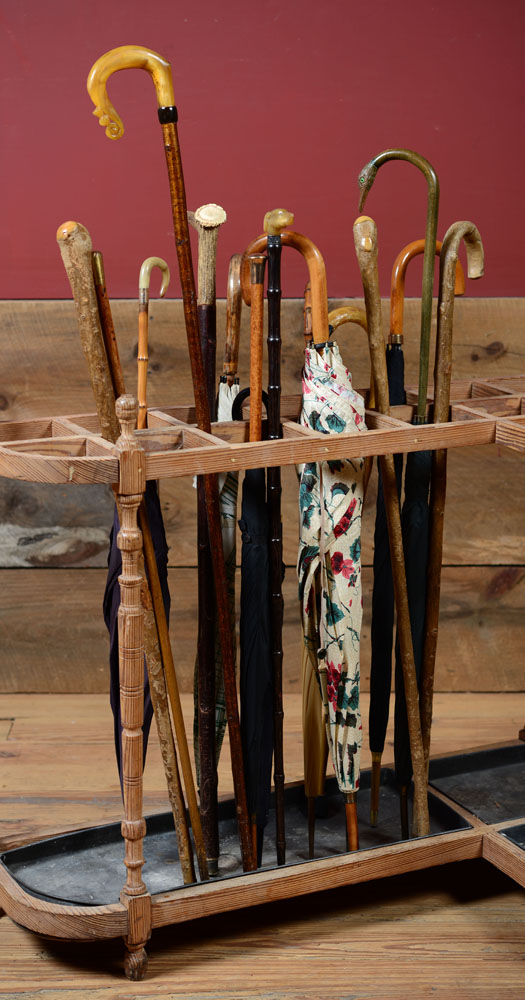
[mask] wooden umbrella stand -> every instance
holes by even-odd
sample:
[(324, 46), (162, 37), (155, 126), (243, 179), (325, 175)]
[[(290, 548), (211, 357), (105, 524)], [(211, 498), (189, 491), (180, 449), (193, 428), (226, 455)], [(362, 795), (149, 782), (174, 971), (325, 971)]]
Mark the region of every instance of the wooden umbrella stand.
[[(125, 971), (129, 979), (141, 979), (147, 967), (146, 945), (153, 929), (203, 916), (465, 859), (483, 857), (525, 887), (525, 809), (522, 796), (513, 802), (502, 794), (507, 774), (522, 775), (525, 751), (523, 742), (430, 760), (430, 835), (402, 841), (396, 833), (385, 846), (383, 828), (367, 828), (369, 772), (362, 775), (363, 813), (360, 850), (348, 853), (342, 840), (337, 854), (324, 845), (333, 842), (333, 831), (318, 821), (316, 846), (327, 855), (311, 861), (302, 860), (288, 836), (286, 868), (264, 859), (262, 871), (243, 873), (241, 862), (219, 880), (186, 885), (152, 848), (163, 836), (173, 858), (174, 836), (171, 814), (152, 817), (145, 823), (142, 801), (142, 732), (143, 645), (139, 563), (141, 542), (136, 517), (147, 480), (218, 472), (224, 469), (284, 465), (356, 455), (372, 455), (495, 443), (525, 453), (525, 378), (451, 383), (451, 422), (412, 427), (414, 395), (409, 389), (407, 406), (393, 408), (390, 416), (367, 410), (367, 435), (339, 434), (334, 442), (324, 434), (307, 433), (297, 424), (300, 396), (282, 397), (282, 440), (250, 442), (247, 421), (222, 430), (215, 424), (211, 436), (186, 423), (188, 406), (148, 410), (148, 430), (134, 431), (137, 407), (132, 397), (121, 397), (117, 408), (122, 432), (116, 446), (102, 436), (94, 413), (1, 424), (0, 435), (0, 475), (14, 479), (62, 484), (118, 483), (118, 500), (122, 510), (122, 528), (119, 539), (123, 560), (120, 638), (125, 810), (122, 824), (82, 831), (9, 851), (0, 857), (0, 908), (21, 925), (51, 937), (74, 940), (124, 938), (126, 945)], [(477, 808), (472, 790), (490, 768), (497, 773), (499, 813)], [(305, 819), (300, 845), (303, 852), (307, 822), (303, 786), (299, 783), (285, 786), (285, 810)], [(103, 844), (108, 858), (115, 859), (111, 878), (88, 862), (90, 846)], [(219, 806), (220, 829), (235, 831), (235, 805), (233, 799)], [(385, 802), (395, 798), (392, 776), (383, 768), (381, 792)], [(78, 886), (74, 891), (53, 883), (57, 870)], [(339, 798), (328, 780), (326, 794)], [(336, 815), (335, 826), (344, 826)]]

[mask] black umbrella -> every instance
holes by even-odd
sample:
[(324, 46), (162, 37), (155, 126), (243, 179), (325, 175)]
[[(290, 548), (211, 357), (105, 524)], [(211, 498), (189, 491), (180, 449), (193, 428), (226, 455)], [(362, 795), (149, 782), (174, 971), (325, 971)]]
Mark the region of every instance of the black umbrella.
[[(240, 614), (240, 676), (241, 732), (248, 810), (252, 825), (252, 835), (257, 844), (257, 866), (261, 865), (264, 828), (267, 824), (270, 801), (272, 762), (274, 743), (273, 716), (273, 675), (270, 620), (270, 534), (264, 469), (247, 469), (243, 482), (240, 526), (242, 537)], [(242, 403), (251, 391), (247, 388), (238, 394), (232, 408), (232, 419), (242, 419)], [(267, 393), (261, 393), (266, 405)]]
[[(104, 620), (109, 632), (110, 640), (110, 701), (114, 719), (114, 735), (116, 756), (120, 779), (122, 784), (121, 738), (122, 728), (120, 707), (118, 624), (118, 611), (120, 604), (120, 588), (118, 579), (122, 571), (121, 553), (117, 546), (117, 536), (120, 526), (117, 511), (115, 506), (114, 520), (110, 535), (110, 544), (108, 558), (108, 570), (103, 602)], [(152, 536), (166, 616), (169, 620), (170, 604), (170, 596), (168, 586), (168, 549), (156, 482), (150, 479), (147, 483), (144, 497)], [(149, 733), (153, 712), (146, 664), (144, 660), (144, 706), (143, 729), (143, 763), (145, 762)]]

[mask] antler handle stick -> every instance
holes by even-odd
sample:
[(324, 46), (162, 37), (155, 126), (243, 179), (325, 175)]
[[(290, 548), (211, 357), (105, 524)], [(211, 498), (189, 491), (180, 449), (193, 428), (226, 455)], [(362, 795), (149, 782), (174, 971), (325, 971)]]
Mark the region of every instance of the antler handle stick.
[[(200, 805), (209, 871), (213, 875), (218, 875), (219, 842), (218, 805), (217, 792), (218, 786), (215, 739), (215, 608), (213, 578), (213, 556), (210, 545), (203, 478), (199, 476), (197, 482), (198, 616), (197, 667), (198, 689), (198, 748), (200, 791)], [(197, 309), (210, 415), (215, 419), (216, 345), (216, 259), (219, 228), (226, 220), (226, 213), (221, 206), (209, 203), (188, 214), (189, 222), (198, 232), (198, 260)]]
[[(116, 71), (134, 67), (144, 69), (150, 74), (156, 90), (159, 120), (162, 128), (170, 190), (175, 240), (179, 267), (198, 428), (209, 432), (211, 427), (202, 354), (200, 346), (195, 287), (188, 227), (186, 198), (177, 128), (178, 113), (174, 103), (174, 94), (170, 64), (158, 54), (140, 46), (124, 46), (107, 52), (93, 65), (88, 78), (88, 91), (96, 106), (94, 113), (105, 128), (109, 138), (119, 138), (123, 133), (123, 123), (107, 97), (106, 85), (110, 75)], [(214, 573), (218, 618), (221, 641), (234, 789), (237, 806), (237, 815), (244, 870), (255, 870), (256, 864), (250, 834), (244, 778), (233, 647), (231, 638), (226, 575), (222, 545), (217, 476), (205, 476), (204, 483), (211, 546), (214, 553)]]
[[(441, 250), (438, 307), (438, 319), (434, 392), (434, 423), (448, 422), (449, 417), (454, 301), (454, 279), (457, 274), (458, 253), (461, 240), (465, 241), (469, 278), (476, 279), (482, 276), (484, 271), (484, 253), (479, 231), (473, 223), (465, 221), (453, 224), (446, 233)], [(447, 449), (437, 449), (432, 456), (432, 474), (430, 496), (430, 528), (423, 659), (420, 686), (420, 710), (423, 746), (427, 767), (430, 751), (434, 678), (438, 634), (441, 574), (445, 504), (446, 496)]]
[[(382, 456), (380, 461), (388, 525), (391, 562), (395, 570), (393, 577), (407, 709), (414, 778), (414, 808), (417, 818), (417, 827), (420, 835), (429, 834), (429, 820), (425, 765), (422, 742), (415, 668), (408, 603), (403, 545), (393, 456)], [(377, 264), (377, 232), (375, 224), (368, 216), (358, 217), (354, 225), (354, 241), (363, 283), (366, 310), (367, 314), (371, 364), (378, 408), (381, 413), (389, 414), (389, 393), (384, 344)]]
[(153, 256), (144, 260), (141, 266), (139, 276), (139, 301), (138, 334), (137, 381), (137, 393), (139, 404), (139, 411), (137, 427), (142, 430), (147, 424), (147, 378), (149, 354), (148, 324), (149, 320), (149, 290), (152, 271), (154, 267), (159, 267), (162, 273), (162, 281), (159, 296), (164, 297), (170, 282), (170, 272), (168, 264), (161, 258)]

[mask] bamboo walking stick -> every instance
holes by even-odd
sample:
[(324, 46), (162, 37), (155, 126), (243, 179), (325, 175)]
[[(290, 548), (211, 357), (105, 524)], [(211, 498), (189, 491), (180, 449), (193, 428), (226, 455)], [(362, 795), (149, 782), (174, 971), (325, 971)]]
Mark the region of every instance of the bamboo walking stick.
[[(462, 239), (467, 250), (468, 276), (472, 279), (482, 277), (484, 272), (484, 254), (480, 234), (475, 225), (467, 221), (454, 223), (446, 233), (441, 250), (438, 307), (438, 325), (437, 329), (433, 423), (445, 423), (449, 418), (454, 302), (454, 281), (457, 269), (459, 247)], [(434, 677), (438, 632), (447, 466), (447, 449), (437, 449), (432, 456), (432, 474), (430, 496), (430, 533), (425, 622), (425, 637), (420, 692), (420, 710), (423, 747), (427, 769), (430, 751)]]
[(164, 297), (170, 282), (170, 273), (168, 264), (161, 258), (152, 256), (146, 259), (142, 264), (139, 275), (138, 351), (137, 364), (137, 394), (139, 405), (139, 411), (137, 429), (144, 429), (147, 425), (147, 382), (149, 351), (149, 336), (148, 332), (149, 314), (149, 291), (151, 272), (154, 267), (159, 267), (162, 273), (162, 281), (159, 296)]
[[(380, 462), (388, 524), (391, 562), (395, 570), (393, 574), (395, 600), (398, 618), (398, 624), (414, 777), (414, 809), (419, 835), (427, 835), (430, 831), (425, 767), (419, 713), (418, 696), (407, 594), (403, 544), (393, 456), (381, 456)], [(368, 216), (358, 217), (354, 225), (354, 241), (363, 283), (367, 316), (372, 372), (379, 412), (389, 415), (389, 395), (377, 268), (377, 233), (375, 223)]]
[[(78, 223), (69, 222), (59, 227), (57, 238), (67, 275), (70, 282), (77, 311), (77, 319), (83, 347), (87, 362), (103, 436), (107, 440), (116, 441), (120, 433), (114, 406), (114, 385), (124, 386), (120, 364), (113, 368), (113, 377), (111, 373), (98, 314), (97, 300), (92, 269), (91, 239), (86, 229)], [(151, 597), (144, 573), (142, 573), (141, 593), (145, 622), (145, 651), (152, 701), (155, 714), (179, 849), (179, 855), (184, 882), (190, 883), (195, 881), (192, 853), (180, 779), (168, 712), (158, 637)], [(147, 538), (151, 539), (143, 500), (140, 509), (140, 524), (145, 547)], [(107, 422), (108, 399), (113, 402), (116, 428)], [(153, 551), (153, 562), (156, 572), (156, 563)], [(153, 569), (148, 564), (148, 574)]]
[[(150, 74), (156, 90), (159, 119), (162, 129), (170, 189), (174, 230), (182, 292), (198, 427), (210, 433), (211, 427), (197, 317), (195, 285), (189, 238), (185, 191), (177, 129), (178, 114), (174, 102), (174, 94), (170, 64), (158, 54), (141, 46), (122, 46), (103, 55), (91, 69), (88, 79), (88, 91), (96, 107), (94, 111), (109, 138), (118, 139), (123, 133), (122, 121), (107, 97), (106, 84), (111, 74), (118, 70), (135, 67), (144, 69)], [(244, 870), (254, 870), (256, 863), (252, 848), (247, 811), (235, 676), (235, 665), (231, 638), (226, 577), (222, 544), (218, 491), (216, 474), (204, 477), (207, 512), (211, 545), (214, 555), (214, 572), (217, 608), (222, 650), (233, 778), (242, 858)]]
[[(198, 740), (200, 809), (209, 870), (212, 876), (217, 875), (219, 858), (218, 787), (215, 741), (215, 607), (213, 580), (213, 558), (210, 545), (203, 478), (199, 476), (197, 482), (198, 609)], [(216, 257), (219, 228), (226, 220), (226, 211), (216, 204), (207, 204), (188, 214), (188, 219), (198, 234), (198, 293), (197, 306), (201, 347), (205, 372), (208, 402), (211, 418), (215, 420), (216, 344)]]

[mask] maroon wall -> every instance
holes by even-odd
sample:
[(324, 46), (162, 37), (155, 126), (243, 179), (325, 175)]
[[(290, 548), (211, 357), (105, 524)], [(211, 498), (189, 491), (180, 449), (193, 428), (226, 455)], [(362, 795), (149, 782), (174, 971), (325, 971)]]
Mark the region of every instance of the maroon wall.
[[(148, 45), (172, 61), (189, 208), (213, 200), (225, 206), (229, 218), (220, 238), (218, 295), (224, 296), (227, 259), (260, 232), (265, 210), (279, 205), (295, 211), (296, 227), (317, 242), (326, 259), (331, 296), (359, 295), (359, 277), (350, 233), (358, 203), (357, 172), (371, 156), (394, 144), (418, 150), (434, 164), (441, 181), (440, 235), (458, 218), (476, 222), (486, 245), (486, 277), (468, 288), (470, 295), (525, 295), (523, 250), (524, 206), (522, 187), (524, 141), (523, 4), (517, 0), (377, 1), (369, 4), (352, 0), (261, 0), (255, 5), (244, 0), (142, 1), (20, 0), (2, 5), (2, 218), (0, 296), (7, 298), (68, 297), (69, 291), (54, 238), (58, 224), (73, 217), (85, 224), (105, 256), (110, 295), (134, 297), (142, 258), (157, 253), (175, 265), (167, 179), (152, 82), (140, 71), (117, 74), (110, 80), (109, 93), (126, 126), (124, 138), (112, 143), (92, 115), (84, 81), (93, 62), (107, 49), (130, 42)], [(426, 206), (425, 179), (409, 164), (392, 162), (381, 169), (365, 209), (379, 222), (382, 292), (387, 295), (392, 259), (403, 244), (424, 234)], [(301, 295), (305, 278), (301, 260), (287, 253), (284, 295)], [(418, 295), (421, 270), (415, 264), (406, 291)], [(176, 281), (168, 294), (180, 295)]]

